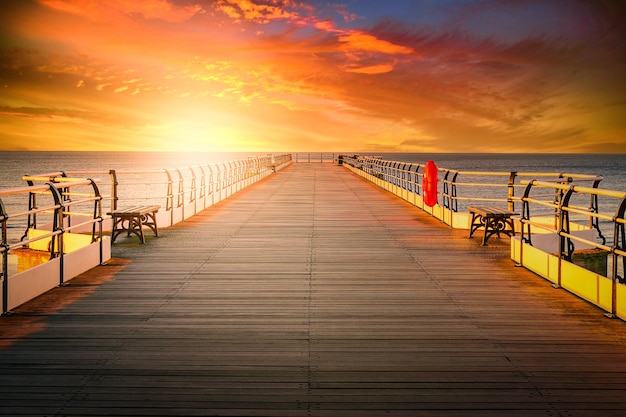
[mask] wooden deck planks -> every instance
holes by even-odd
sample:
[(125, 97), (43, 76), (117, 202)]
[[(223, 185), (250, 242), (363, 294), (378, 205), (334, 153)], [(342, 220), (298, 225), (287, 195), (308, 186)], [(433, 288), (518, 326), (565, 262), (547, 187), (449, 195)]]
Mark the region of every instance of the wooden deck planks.
[[(624, 322), (605, 319), (600, 311), (525, 270), (513, 266), (505, 239), (491, 239), (489, 248), (480, 247), (480, 237), (468, 240), (466, 231), (456, 231), (337, 166), (329, 164), (295, 164), (218, 205), (140, 245), (121, 239), (110, 265), (97, 268), (113, 277), (108, 282), (89, 284), (82, 276), (52, 293), (59, 299), (84, 285), (93, 285), (93, 291), (60, 309), (31, 303), (16, 311), (16, 316), (0, 318), (4, 348), (0, 352), (0, 415), (123, 416), (153, 415), (322, 416), (626, 416), (626, 328)], [(31, 329), (28, 336), (11, 336), (11, 326)]]

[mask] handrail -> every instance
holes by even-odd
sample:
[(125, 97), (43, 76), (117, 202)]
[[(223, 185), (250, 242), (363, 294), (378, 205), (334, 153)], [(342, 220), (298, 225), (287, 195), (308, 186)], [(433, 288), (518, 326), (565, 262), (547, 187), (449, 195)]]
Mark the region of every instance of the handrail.
[[(53, 183), (49, 182), (42, 186), (35, 186), (34, 190), (41, 193), (47, 188), (54, 201), (54, 205), (45, 207), (49, 209), (54, 207), (54, 211), (51, 231), (46, 238), (50, 238), (50, 257), (60, 257), (60, 264), (62, 269), (63, 261), (63, 239), (59, 239), (55, 247), (55, 237), (63, 233), (62, 226), (62, 221), (63, 199), (59, 191)], [(8, 241), (7, 228), (7, 224), (14, 216), (10, 216), (6, 211), (5, 205), (0, 198), (0, 220), (2, 223), (2, 239), (0, 243), (2, 255), (2, 299), (2, 314), (8, 312), (9, 288), (9, 270), (8, 266), (9, 262), (9, 253), (14, 246)], [(7, 196), (15, 194), (29, 194), (31, 202), (33, 188), (29, 187), (23, 187), (6, 190), (0, 190), (0, 196)], [(42, 210), (35, 207), (29, 207), (28, 212), (20, 214), (29, 216)], [(43, 239), (43, 236), (36, 239), (28, 239), (32, 241)]]
[[(7, 313), (8, 299), (9, 253), (19, 248), (30, 247), (44, 241), (51, 258), (59, 260), (59, 286), (64, 282), (65, 236), (71, 233), (83, 235), (91, 225), (91, 242), (100, 244), (100, 264), (103, 258), (104, 223), (111, 225), (110, 216), (104, 216), (104, 203), (108, 202), (108, 211), (114, 211), (124, 202), (139, 199), (167, 199), (165, 214), (171, 224), (181, 221), (287, 165), (292, 161), (292, 154), (257, 156), (243, 160), (181, 168), (141, 170), (127, 170), (61, 171), (43, 174), (22, 176), (27, 186), (0, 190), (0, 252), (3, 262), (0, 278), (3, 282), (2, 313)], [(21, 210), (23, 202), (19, 199), (20, 195), (28, 195), (28, 210)], [(108, 180), (91, 180), (90, 175), (106, 175)], [(22, 236), (14, 235), (17, 230), (25, 230)], [(159, 225), (163, 227), (169, 225), (161, 219)], [(29, 232), (38, 229), (37, 233)]]
[(38, 175), (38, 177), (57, 178), (61, 175), (108, 175), (109, 181), (101, 185), (104, 189), (103, 198), (109, 199), (107, 210), (112, 211), (129, 202), (139, 200), (149, 200), (164, 207), (167, 214), (167, 222), (171, 224), (196, 213), (205, 207), (204, 200), (209, 201), (213, 204), (239, 190), (250, 183), (250, 179), (273, 172), (276, 166), (284, 166), (292, 161), (293, 154), (276, 154), (278, 155), (256, 156), (240, 160), (178, 168), (135, 170), (121, 170), (69, 171)]
[[(555, 286), (561, 287), (562, 283), (561, 264), (565, 261), (571, 262), (577, 243), (605, 252), (611, 259), (611, 269), (607, 278), (611, 279), (612, 291), (612, 300), (610, 310), (610, 315), (615, 317), (617, 306), (617, 284), (625, 284), (624, 270), (626, 272), (626, 235), (624, 229), (626, 222), (625, 216), (626, 206), (626, 192), (554, 182), (532, 180), (527, 182), (525, 191), (522, 200), (523, 204), (522, 217), (520, 221), (522, 225), (521, 240), (529, 245), (533, 245), (531, 227), (539, 227), (550, 231), (558, 236), (558, 274)], [(554, 208), (558, 220), (552, 229), (531, 220), (531, 206), (542, 205)], [(597, 237), (600, 241), (581, 236), (573, 232), (572, 228), (574, 224), (571, 214), (577, 214), (590, 219), (590, 230), (597, 230)], [(600, 196), (618, 200), (618, 207), (612, 215), (605, 213), (598, 212), (597, 200)], [(531, 196), (532, 192), (536, 189), (547, 189), (553, 189), (559, 197), (556, 201), (547, 201)], [(608, 244), (599, 227), (599, 219), (613, 223), (612, 241)], [(586, 210), (570, 202), (574, 196), (590, 196), (591, 206)], [(598, 182), (595, 178), (588, 178), (594, 181), (595, 186)]]
[(330, 152), (294, 152), (288, 156), (296, 163), (316, 163), (331, 162), (336, 160), (338, 154)]
[[(276, 166), (283, 166), (292, 161), (292, 154), (281, 154), (277, 155), (256, 156), (241, 160), (181, 168), (137, 170), (119, 170), (61, 171), (44, 174), (24, 176), (24, 180), (31, 181), (51, 180), (58, 183), (71, 181), (69, 176), (81, 175), (106, 174), (110, 180), (102, 185), (106, 193), (101, 195), (103, 199), (109, 199), (109, 211), (115, 210), (126, 201), (139, 200), (161, 201), (170, 218), (168, 220), (172, 224), (182, 218), (189, 217), (185, 207), (189, 204), (194, 204), (192, 215), (203, 208), (203, 204), (198, 204), (199, 201), (209, 198), (212, 204), (228, 196), (250, 183), (250, 179), (260, 175), (265, 175), (275, 171)], [(167, 188), (159, 191), (160, 186)], [(180, 215), (173, 213), (181, 211)], [(66, 192), (65, 197), (70, 197)]]
[[(594, 273), (608, 275), (612, 283), (612, 304), (609, 310), (612, 316), (616, 316), (616, 284), (626, 285), (626, 218), (626, 192), (601, 189), (598, 185), (604, 180), (602, 176), (564, 172), (500, 172), (456, 170), (438, 167), (439, 181), (443, 186), (437, 190), (437, 204), (431, 208), (425, 206), (420, 183), (423, 178), (423, 165), (419, 164), (385, 160), (379, 157), (350, 155), (343, 156), (341, 164), (383, 188), (423, 209), (452, 227), (468, 228), (468, 215), (460, 212), (461, 203), (469, 205), (472, 201), (487, 201), (505, 205), (511, 211), (521, 204), (521, 216), (513, 220), (521, 225), (520, 245), (512, 243), (512, 255), (522, 264), (524, 245), (535, 246), (535, 240), (548, 255), (553, 252), (558, 255), (558, 278), (555, 285), (561, 286), (562, 262), (573, 262), (572, 258), (577, 247), (592, 248), (610, 257), (611, 271), (606, 268), (594, 268)], [(558, 243), (558, 248), (552, 249), (553, 242)], [(502, 178), (501, 184), (493, 178)], [(552, 268), (544, 274), (553, 274)], [(612, 212), (617, 203), (618, 208)], [(539, 235), (547, 235), (545, 239)], [(544, 268), (543, 263), (538, 268)]]
[[(515, 189), (523, 187), (522, 183), (525, 177), (532, 179), (552, 177), (559, 181), (570, 183), (574, 181), (587, 181), (600, 182), (602, 178), (595, 175), (558, 172), (535, 172), (459, 170), (440, 167), (438, 170), (441, 176), (442, 190), (438, 193), (441, 197), (444, 207), (455, 212), (459, 211), (459, 202), (484, 201), (499, 202), (506, 205), (508, 210), (515, 211), (515, 203), (520, 201), (516, 196)], [(347, 163), (389, 183), (410, 191), (416, 190), (418, 195), (422, 195), (419, 188), (423, 173), (423, 165), (405, 162), (385, 160), (379, 157), (351, 155), (343, 155), (344, 159)], [(478, 189), (490, 189), (507, 188), (506, 196), (494, 194), (485, 196), (483, 192), (474, 192)], [(468, 181), (467, 178), (476, 179), (498, 178), (503, 178), (503, 182), (485, 181)], [(469, 189), (468, 193), (460, 193), (461, 189)]]

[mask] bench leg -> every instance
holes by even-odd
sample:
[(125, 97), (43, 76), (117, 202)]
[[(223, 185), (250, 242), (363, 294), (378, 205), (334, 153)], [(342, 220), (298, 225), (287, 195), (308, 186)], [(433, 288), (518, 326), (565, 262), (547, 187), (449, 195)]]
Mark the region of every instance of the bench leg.
[(143, 235), (141, 219), (136, 216), (117, 216), (113, 218), (113, 225), (111, 237), (111, 243), (113, 244), (118, 236), (126, 231), (126, 236), (129, 237), (133, 234), (137, 235), (141, 242), (145, 244), (145, 239)]
[(485, 223), (483, 218), (480, 214), (472, 213), (472, 217), (470, 225), (470, 230), (468, 238), (472, 237), (475, 231), (482, 227), (485, 227)]
[(487, 246), (487, 241), (492, 235), (497, 233), (499, 238), (499, 232), (498, 228), (497, 219), (491, 217), (487, 217), (485, 224), (485, 231), (482, 242), (482, 246)]
[(149, 227), (152, 231), (155, 237), (158, 237), (158, 231), (156, 219), (156, 212), (152, 212), (154, 213), (149, 213), (145, 215), (142, 219), (142, 221), (143, 225)]
[(118, 235), (124, 231), (123, 227), (119, 227), (122, 220), (122, 218), (117, 217), (113, 217), (113, 224), (111, 238), (111, 244), (113, 244)]
[(137, 216), (136, 221), (136, 226), (138, 233), (138, 237), (139, 237), (142, 244), (145, 244), (145, 238), (143, 230), (143, 221), (142, 221), (144, 216)]
[[(514, 236), (515, 234), (513, 220), (507, 217), (496, 216), (498, 217), (488, 217), (485, 228), (485, 233), (482, 245), (485, 246), (487, 245), (487, 240), (495, 234), (499, 239), (502, 233), (509, 236)], [(507, 230), (507, 224), (511, 229), (512, 230)]]

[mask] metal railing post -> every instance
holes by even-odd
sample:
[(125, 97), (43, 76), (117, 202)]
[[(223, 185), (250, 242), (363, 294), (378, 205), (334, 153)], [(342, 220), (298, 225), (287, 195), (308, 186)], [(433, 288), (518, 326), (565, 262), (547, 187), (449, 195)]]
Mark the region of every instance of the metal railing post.
[[(95, 181), (89, 178), (87, 178), (91, 185), (94, 193), (94, 206), (92, 219), (99, 219), (100, 227), (102, 227), (102, 198), (98, 187)], [(96, 224), (95, 221), (92, 225), (92, 243), (96, 241)], [(101, 231), (99, 238), (102, 242), (102, 234)]]
[(199, 198), (203, 200), (202, 209), (206, 209), (206, 174), (204, 169), (201, 165), (197, 168), (199, 168), (201, 173), (200, 182), (200, 194)]
[(514, 201), (515, 193), (514, 189), (515, 181), (518, 172), (512, 171), (510, 174), (508, 182), (507, 191), (507, 206), (509, 211), (514, 211), (515, 209)]
[[(625, 220), (626, 204), (626, 197), (624, 197), (620, 203), (616, 211), (613, 219), (614, 227), (613, 243), (611, 253), (612, 264), (611, 273), (611, 286), (612, 290), (611, 299), (611, 310), (610, 317), (617, 317), (617, 284), (626, 282), (625, 276), (619, 276), (618, 271), (618, 257), (617, 250), (624, 251), (626, 250), (626, 234), (624, 220)], [(622, 274), (626, 276), (626, 256), (622, 256)]]
[(116, 170), (112, 169), (109, 173), (111, 180), (111, 197), (110, 195), (111, 203), (111, 211), (117, 210), (118, 194), (118, 188), (119, 184), (118, 182)]
[[(522, 208), (521, 225), (521, 229), (520, 242), (525, 242), (532, 245), (531, 240), (530, 210), (530, 205), (528, 200), (532, 188), (534, 184), (535, 180), (530, 180), (525, 189), (522, 199)], [(527, 231), (527, 238), (523, 237), (525, 236), (524, 232), (525, 228)]]
[(173, 183), (173, 179), (168, 169), (164, 170), (167, 177), (167, 184), (166, 207), (166, 211), (170, 211), (170, 224), (174, 224), (175, 217), (174, 216), (174, 202)]
[[(65, 208), (62, 195), (53, 183), (46, 183), (52, 195), (55, 205), (53, 217), (52, 233), (58, 233), (51, 237), (50, 250), (50, 257), (51, 259), (59, 257), (59, 266), (60, 272), (59, 281), (59, 285), (64, 285), (64, 226), (63, 222), (64, 214), (64, 208)], [(56, 245), (57, 249), (55, 249), (55, 241)]]
[(558, 251), (559, 253), (557, 271), (557, 282), (556, 287), (560, 288), (562, 284), (562, 262), (565, 261), (571, 262), (574, 249), (574, 245), (569, 236), (571, 230), (570, 223), (570, 217), (569, 212), (567, 209), (569, 202), (574, 191), (574, 186), (572, 185), (565, 193), (561, 193), (562, 197), (560, 199), (557, 209), (559, 220), (559, 228), (557, 232), (559, 237)]
[(0, 198), (0, 211), (1, 233), (0, 249), (2, 252), (2, 271), (1, 275), (3, 292), (2, 301), (2, 315), (6, 314), (8, 309), (8, 262), (9, 248), (7, 236), (7, 226), (6, 222), (8, 218), (3, 202)]

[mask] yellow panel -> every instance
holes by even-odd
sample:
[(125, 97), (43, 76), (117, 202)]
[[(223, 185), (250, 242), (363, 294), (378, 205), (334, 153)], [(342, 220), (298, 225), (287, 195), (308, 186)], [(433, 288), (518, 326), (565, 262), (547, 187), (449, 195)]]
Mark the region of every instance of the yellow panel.
[(598, 301), (598, 305), (605, 310), (610, 312), (612, 308), (612, 283), (611, 279), (598, 275), (598, 290), (599, 294)]
[(436, 204), (433, 208), (433, 216), (440, 220), (443, 220), (443, 211), (441, 206), (437, 205)]
[(581, 267), (568, 262), (562, 262), (562, 287), (583, 298), (595, 304), (598, 302), (598, 275)]
[(520, 255), (521, 243), (519, 239), (513, 238), (512, 238), (510, 242), (511, 242), (510, 251), (510, 256), (513, 261), (519, 264), (520, 262)]
[[(612, 281), (608, 278), (569, 262), (563, 261), (561, 271), (562, 275), (561, 284), (563, 288), (609, 312), (611, 311), (612, 295)], [(558, 283), (558, 257), (541, 251), (527, 244), (521, 243), (519, 239), (511, 239), (511, 259), (519, 263), (523, 256), (523, 266), (554, 283)], [(622, 285), (617, 285), (617, 315), (622, 318), (626, 318), (626, 287)]]
[(546, 253), (547, 261), (548, 274), (546, 278), (551, 282), (555, 284), (559, 283), (558, 282), (558, 266), (559, 258), (556, 256), (549, 254)]
[(625, 320), (626, 320), (626, 286), (621, 284), (617, 284), (617, 301), (616, 312), (617, 316)]
[(471, 216), (467, 213), (463, 213), (455, 212), (453, 216), (452, 226), (455, 228), (469, 230), (469, 225), (471, 220)]
[(444, 223), (448, 225), (452, 225), (452, 219), (453, 215), (451, 210), (447, 208), (441, 207), (442, 217)]
[(549, 279), (548, 270), (548, 254), (537, 249), (529, 245), (524, 243), (523, 254), (523, 266), (545, 278)]
[[(46, 238), (44, 239), (38, 240), (29, 244), (29, 248), (35, 250), (45, 251), (49, 251), (49, 249), (51, 238)], [(41, 230), (33, 229), (28, 229), (28, 238), (29, 240), (37, 238), (45, 235), (50, 233), (50, 231)]]
[(411, 204), (416, 205), (416, 194), (412, 192), (411, 191), (408, 195), (407, 202), (408, 200)]
[[(64, 249), (64, 253), (68, 253), (89, 245), (91, 242), (91, 235), (66, 233), (63, 235)], [(45, 239), (38, 240), (29, 244), (30, 249), (49, 252), (49, 247), (51, 238), (43, 238)], [(29, 229), (28, 234), (28, 239), (33, 239), (47, 234), (50, 232), (48, 231), (33, 229)]]
[(66, 233), (63, 235), (64, 247), (64, 252), (69, 253), (75, 251), (79, 249), (87, 246), (91, 244), (91, 235), (76, 234), (70, 233)]

